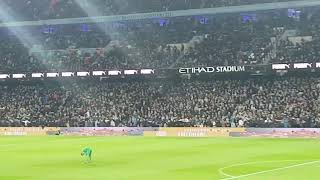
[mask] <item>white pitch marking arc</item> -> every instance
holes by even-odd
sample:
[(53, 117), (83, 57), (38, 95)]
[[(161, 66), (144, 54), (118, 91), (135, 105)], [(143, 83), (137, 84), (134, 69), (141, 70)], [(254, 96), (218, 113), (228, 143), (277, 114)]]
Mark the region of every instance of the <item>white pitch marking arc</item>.
[[(254, 175), (259, 174), (261, 174), (276, 171), (287, 169), (300, 166), (316, 163), (320, 162), (320, 160), (316, 159), (318, 160), (283, 160), (265, 161), (259, 161), (243, 163), (234, 164), (229, 166), (224, 167), (219, 169), (219, 173), (223, 175), (228, 177), (229, 178), (224, 178), (220, 180), (231, 180), (240, 178)], [(225, 173), (224, 170), (229, 168), (246, 165), (251, 164), (271, 163), (278, 162), (298, 162), (301, 161), (308, 161), (308, 162), (292, 165), (279, 168), (272, 169), (263, 171), (259, 171), (254, 173), (252, 173), (236, 176)]]

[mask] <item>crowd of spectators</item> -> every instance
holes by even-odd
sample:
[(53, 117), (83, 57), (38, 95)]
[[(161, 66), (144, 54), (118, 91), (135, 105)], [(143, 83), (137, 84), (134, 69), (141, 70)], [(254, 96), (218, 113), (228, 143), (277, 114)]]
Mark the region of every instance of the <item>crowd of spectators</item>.
[[(4, 49), (0, 57), (1, 66), (0, 71), (5, 72), (18, 71), (16, 72), (33, 71), (92, 70), (112, 69), (117, 68), (121, 69), (128, 68), (166, 68), (190, 65), (223, 65), (252, 64), (263, 63), (266, 55), (270, 50), (270, 38), (272, 35), (272, 29), (258, 22), (254, 25), (250, 22), (245, 22), (237, 15), (213, 17), (211, 24), (199, 24), (196, 19), (177, 18), (172, 20), (168, 25), (162, 27), (157, 23), (144, 22), (127, 24), (123, 27), (116, 29), (114, 34), (105, 32), (98, 28), (92, 30), (87, 32), (78, 32), (74, 29), (66, 31), (64, 29), (56, 30), (52, 30), (52, 33), (34, 33), (34, 30), (30, 30), (29, 34), (32, 34), (32, 43), (25, 45), (19, 37), (3, 37), (0, 46)], [(24, 31), (29, 32), (28, 27)], [(114, 37), (115, 33), (119, 37)], [(34, 47), (39, 47), (34, 51)]]
[[(30, 35), (33, 41), (26, 45), (22, 37), (2, 36), (0, 44), (2, 50), (0, 54), (0, 72), (23, 71), (57, 71), (70, 70), (74, 71), (85, 70), (119, 69), (132, 68), (167, 68), (193, 66), (263, 64), (283, 62), (306, 62), (317, 61), (320, 54), (319, 21), (319, 8), (306, 10), (298, 19), (288, 17), (287, 12), (283, 10), (246, 15), (237, 14), (208, 16), (208, 24), (199, 23), (198, 19), (183, 17), (170, 19), (169, 23), (162, 26), (149, 20), (114, 25), (106, 31), (104, 25), (98, 24), (88, 25), (83, 32), (81, 25), (65, 25), (57, 27), (53, 27), (45, 32), (41, 32), (25, 28), (25, 36)], [(302, 39), (296, 43), (286, 36), (286, 31), (295, 31), (293, 38)], [(33, 47), (39, 47), (35, 52)], [(282, 29), (279, 34), (278, 29)]]
[[(194, 17), (181, 17), (168, 19), (160, 23), (156, 20), (146, 20), (108, 24), (61, 25), (44, 27), (39, 33), (38, 27), (19, 27), (23, 30), (10, 30), (14, 34), (8, 35), (1, 27), (0, 38), (0, 73), (23, 72), (77, 71), (87, 70), (153, 68), (168, 68), (200, 66), (262, 64), (284, 62), (309, 62), (318, 61), (320, 56), (320, 21), (319, 8), (302, 8), (300, 16), (289, 17), (287, 10), (278, 10), (245, 14), (238, 14), (207, 16), (200, 20)], [(95, 82), (62, 82), (57, 83), (45, 82), (29, 85), (20, 83), (16, 85), (6, 84), (0, 86), (0, 126), (138, 126), (142, 127), (157, 126), (199, 126), (222, 127), (320, 127), (320, 108), (319, 104), (320, 78), (282, 78), (278, 79), (256, 79), (236, 80), (165, 82)], [(278, 2), (283, 0), (221, 0), (95, 0), (26, 0), (22, 2), (14, 0), (0, 2), (0, 6), (7, 7), (6, 11), (19, 12), (15, 17), (17, 21), (108, 15), (227, 6), (271, 2)]]
[(272, 33), (272, 29), (264, 28), (262, 31), (255, 27), (253, 31), (251, 24), (244, 24), (241, 26), (232, 27), (227, 23), (223, 23), (221, 29), (213, 29), (203, 41), (187, 52), (183, 56), (177, 63), (176, 66), (181, 67), (188, 67), (196, 65), (199, 66), (225, 65), (262, 64), (266, 61), (266, 57), (271, 50), (270, 39)]
[[(200, 20), (196, 17), (187, 17), (171, 18), (163, 22), (151, 20), (125, 22), (117, 22), (106, 24), (65, 25), (42, 27), (20, 27), (23, 33), (14, 33), (9, 36), (0, 28), (0, 45), (1, 49), (0, 56), (0, 72), (4, 73), (13, 72), (39, 71), (43, 72), (54, 71), (70, 71), (116, 69), (137, 68), (169, 68), (193, 66), (237, 65), (256, 64), (263, 64), (283, 62), (306, 62), (317, 61), (320, 54), (319, 21), (320, 8), (303, 8), (298, 17), (288, 17), (288, 10), (278, 10), (245, 14), (226, 14), (211, 16), (207, 16), (205, 20)], [(285, 33), (288, 31), (294, 32), (294, 38), (302, 40), (295, 42)]]
[[(319, 8), (313, 7), (311, 8), (300, 8), (299, 16), (289, 17), (287, 10), (278, 10), (240, 14), (227, 14), (201, 17), (201, 21), (198, 17), (183, 17), (167, 19), (159, 24), (158, 20), (150, 20), (93, 24), (64, 25), (43, 27), (20, 27), (22, 33), (13, 33), (9, 37), (1, 27), (0, 32), (0, 45), (1, 49), (0, 56), (0, 73), (23, 72), (73, 71), (113, 69), (140, 68), (171, 68), (191, 66), (239, 65), (254, 64), (263, 64), (283, 62), (307, 62), (318, 61), (320, 49), (319, 24)], [(119, 2), (124, 12), (131, 13), (157, 10), (152, 8), (146, 9), (133, 10), (135, 6), (131, 5), (131, 10), (126, 9), (126, 4), (134, 4), (138, 7), (140, 3), (143, 8), (152, 7), (153, 2), (156, 7), (163, 7), (156, 3), (169, 4), (172, 10), (194, 8), (215, 7), (219, 6), (258, 3), (257, 1), (223, 0), (225, 1), (207, 0), (198, 1), (186, 0), (166, 1), (122, 0), (125, 2), (98, 0), (89, 1), (57, 0), (43, 1), (27, 0), (22, 3), (11, 1), (4, 2), (16, 12), (31, 13), (38, 12), (37, 18), (33, 17), (31, 20), (51, 18), (59, 18), (87, 16), (76, 9), (85, 5), (100, 4), (99, 8), (105, 9), (104, 4), (108, 4), (113, 7)], [(284, 34), (288, 31), (294, 32), (294, 38), (301, 40), (296, 43)], [(50, 7), (47, 16), (42, 14), (45, 6)], [(280, 0), (266, 0), (258, 2), (274, 2)], [(18, 8), (31, 9), (23, 11)], [(29, 18), (31, 14), (22, 16)], [(55, 10), (61, 13), (51, 13)], [(117, 11), (112, 14), (121, 13)], [(95, 14), (86, 14), (92, 16)]]
[(295, 23), (290, 25), (283, 22), (282, 28), (288, 32), (286, 36), (286, 33), (285, 33), (278, 37), (275, 46), (276, 51), (274, 58), (271, 59), (271, 62), (281, 63), (282, 62), (317, 62), (319, 59), (320, 46), (319, 25), (320, 21), (319, 20), (320, 16), (316, 9), (316, 11), (311, 11), (295, 20)]
[(33, 85), (11, 85), (1, 86), (0, 103), (0, 126), (88, 126), (92, 127), (99, 126), (136, 126), (140, 127), (161, 126), (197, 126), (222, 127), (318, 127), (320, 122), (320, 104), (320, 78), (290, 78), (266, 79), (225, 80), (213, 81), (193, 81), (175, 82), (161, 81), (103, 82), (73, 82), (45, 83)]

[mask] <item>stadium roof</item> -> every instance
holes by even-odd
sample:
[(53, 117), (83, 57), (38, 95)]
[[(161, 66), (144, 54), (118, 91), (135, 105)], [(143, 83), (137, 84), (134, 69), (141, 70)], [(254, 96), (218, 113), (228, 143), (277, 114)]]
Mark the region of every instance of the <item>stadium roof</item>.
[(203, 15), (217, 14), (232, 13), (246, 12), (255, 11), (259, 11), (277, 9), (291, 8), (306, 7), (311, 7), (320, 5), (320, 0), (304, 0), (302, 1), (295, 1), (272, 3), (268, 3), (248, 5), (237, 6), (221, 7), (214, 8), (192, 9), (187, 10), (167, 11), (162, 12), (142, 13), (123, 15), (104, 16), (90, 17), (75, 18), (57, 19), (46, 20), (34, 21), (12, 22), (0, 23), (0, 27), (30, 26), (49, 25), (68, 24), (91, 23), (113, 22), (118, 21), (137, 20), (159, 18), (165, 18), (186, 16)]

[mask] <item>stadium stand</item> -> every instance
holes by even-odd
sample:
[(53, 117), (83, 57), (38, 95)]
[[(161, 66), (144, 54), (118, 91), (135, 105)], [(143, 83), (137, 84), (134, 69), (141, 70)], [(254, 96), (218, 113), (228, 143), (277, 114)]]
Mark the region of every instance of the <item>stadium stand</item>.
[(33, 85), (13, 85), (1, 86), (0, 104), (1, 116), (0, 126), (71, 126), (80, 127), (87, 126), (91, 127), (98, 126), (137, 126), (141, 127), (189, 126), (228, 127), (283, 127), (284, 116), (288, 116), (290, 127), (318, 127), (320, 122), (320, 113), (319, 98), (320, 90), (319, 86), (320, 78), (279, 78), (273, 79), (264, 78), (260, 79), (207, 81), (153, 82), (100, 82), (52, 83), (48, 83)]
[[(319, 8), (308, 8), (303, 15), (289, 17), (287, 10), (276, 10), (269, 12), (209, 16), (203, 20), (187, 17), (173, 18), (164, 22), (156, 23), (149, 20), (123, 23), (114, 23), (107, 25), (96, 24), (51, 26), (42, 28), (38, 27), (26, 27), (18, 33), (25, 35), (32, 34), (32, 40), (22, 41), (17, 34), (2, 30), (10, 36), (3, 35), (1, 45), (3, 50), (0, 55), (2, 64), (0, 71), (4, 72), (13, 71), (39, 71), (62, 70), (81, 70), (139, 68), (168, 68), (185, 66), (230, 65), (267, 64), (273, 62), (292, 62), (305, 61), (310, 62), (317, 59), (319, 42), (318, 34)], [(108, 33), (103, 29), (107, 27)]]
[[(87, 71), (97, 70), (152, 68), (157, 69), (176, 69), (180, 67), (194, 67), (240, 65), (266, 65), (272, 63), (313, 62), (318, 61), (320, 47), (319, 34), (319, 7), (311, 7), (297, 10), (291, 9), (231, 14), (208, 15), (199, 17), (181, 17), (123, 22), (84, 24), (67, 24), (54, 26), (1, 28), (0, 39), (0, 73), (36, 72)], [(0, 126), (139, 126), (143, 127), (156, 126), (265, 127), (284, 127), (283, 120), (287, 116), (291, 127), (319, 127), (320, 118), (318, 103), (319, 89), (319, 78), (271, 78), (259, 79), (204, 81), (179, 81), (143, 82), (139, 81), (127, 82), (102, 82), (97, 79), (71, 83), (43, 82), (34, 84), (18, 83), (3, 83), (0, 87)], [(256, 0), (252, 1), (226, 0), (221, 1), (213, 0), (160, 0), (102, 0), (83, 1), (69, 0), (26, 0), (19, 4), (16, 0), (2, 1), (9, 7), (9, 11), (22, 13), (15, 15), (15, 21), (54, 19), (164, 11), (229, 6), (273, 2), (281, 2), (285, 0)], [(94, 12), (87, 13), (93, 5), (99, 9)], [(5, 18), (1, 22), (8, 22)]]

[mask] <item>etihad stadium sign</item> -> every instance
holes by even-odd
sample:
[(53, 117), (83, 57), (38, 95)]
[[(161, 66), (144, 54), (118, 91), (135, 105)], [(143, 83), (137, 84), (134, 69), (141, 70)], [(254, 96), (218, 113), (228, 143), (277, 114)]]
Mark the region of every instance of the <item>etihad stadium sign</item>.
[(237, 72), (245, 72), (245, 66), (219, 66), (215, 67), (201, 67), (183, 68), (179, 68), (179, 73), (182, 74), (191, 74), (208, 73), (220, 73)]

